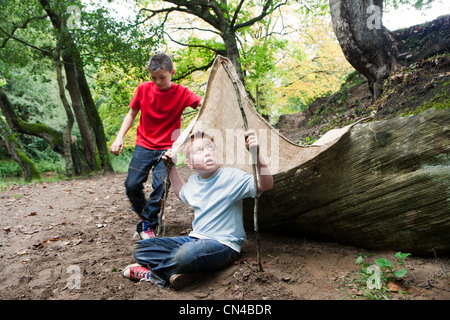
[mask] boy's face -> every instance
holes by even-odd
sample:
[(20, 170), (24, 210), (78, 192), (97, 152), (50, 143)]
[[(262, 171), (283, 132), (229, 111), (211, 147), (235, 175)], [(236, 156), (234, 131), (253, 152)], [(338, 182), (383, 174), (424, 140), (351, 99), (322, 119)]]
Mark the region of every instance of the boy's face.
[(209, 139), (201, 138), (203, 139), (195, 139), (191, 146), (189, 159), (187, 159), (187, 163), (190, 167), (194, 169), (204, 178), (211, 175), (216, 172), (219, 166), (217, 163), (216, 153), (216, 149), (214, 143)]
[(157, 71), (155, 71), (149, 70), (149, 71), (151, 75), (152, 82), (157, 86), (159, 90), (164, 91), (166, 91), (170, 89), (171, 85), (171, 78), (175, 73), (175, 69), (172, 69), (172, 73), (163, 68), (162, 68)]

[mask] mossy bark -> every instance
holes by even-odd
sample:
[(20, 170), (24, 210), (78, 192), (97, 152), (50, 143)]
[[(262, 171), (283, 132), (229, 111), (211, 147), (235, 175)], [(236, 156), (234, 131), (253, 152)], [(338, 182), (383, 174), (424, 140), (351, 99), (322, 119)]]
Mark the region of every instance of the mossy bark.
[(31, 180), (38, 179), (41, 177), (39, 172), (30, 158), (21, 150), (17, 144), (16, 136), (11, 132), (7, 124), (0, 117), (0, 135), (3, 139), (0, 140), (5, 146), (7, 152), (13, 160), (17, 162), (22, 169), (24, 173), (24, 177), (26, 181), (30, 182)]
[[(442, 110), (428, 110), (416, 116), (407, 117), (356, 125), (334, 145), (310, 161), (289, 171), (275, 175), (275, 186), (273, 190), (262, 195), (260, 199), (259, 223), (261, 232), (274, 232), (337, 242), (373, 249), (386, 249), (427, 255), (450, 254), (450, 217), (449, 213), (450, 163), (448, 155), (450, 150), (450, 109)], [(251, 207), (246, 201), (246, 222), (250, 227)]]

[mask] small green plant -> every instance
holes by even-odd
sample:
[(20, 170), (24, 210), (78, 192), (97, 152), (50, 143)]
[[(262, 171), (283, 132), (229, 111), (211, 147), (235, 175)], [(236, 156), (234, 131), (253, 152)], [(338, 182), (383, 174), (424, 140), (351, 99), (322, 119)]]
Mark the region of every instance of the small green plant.
[(395, 270), (393, 264), (392, 266), (392, 262), (384, 258), (380, 258), (374, 261), (380, 267), (383, 272), (386, 281), (394, 281), (402, 278), (406, 275), (407, 271), (403, 266), (403, 260), (411, 254), (407, 253), (397, 252), (395, 255), (396, 260), (397, 258), (397, 263), (400, 270)]
[(394, 265), (392, 261), (385, 258), (377, 258), (372, 264), (365, 261), (368, 256), (366, 255), (360, 254), (354, 263), (361, 266), (361, 272), (355, 273), (356, 277), (352, 282), (357, 285), (360, 294), (370, 299), (378, 300), (385, 299), (389, 299), (389, 295), (391, 292), (388, 287), (389, 282), (396, 282), (404, 278), (407, 273), (407, 270), (404, 266), (404, 259), (412, 254), (409, 253), (396, 252), (395, 256), (396, 262)]

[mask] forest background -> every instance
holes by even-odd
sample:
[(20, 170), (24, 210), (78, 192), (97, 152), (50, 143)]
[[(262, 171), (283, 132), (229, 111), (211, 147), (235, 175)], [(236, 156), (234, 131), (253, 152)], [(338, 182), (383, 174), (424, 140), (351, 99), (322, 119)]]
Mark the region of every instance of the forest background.
[[(329, 2), (325, 0), (279, 1), (216, 1), (222, 5), (219, 9), (236, 28), (231, 36), (207, 21), (208, 12), (204, 12), (204, 20), (186, 10), (173, 10), (174, 5), (190, 1), (126, 1), (32, 0), (28, 1), (0, 0), (0, 88), (2, 107), (0, 114), (0, 187), (25, 180), (42, 179), (48, 176), (58, 179), (100, 171), (126, 171), (134, 146), (138, 118), (126, 137), (125, 151), (118, 157), (110, 156), (108, 150), (128, 110), (128, 105), (139, 82), (151, 80), (145, 64), (155, 52), (167, 52), (174, 60), (176, 71), (173, 81), (184, 85), (204, 97), (209, 68), (217, 54), (231, 57), (258, 112), (272, 124), (276, 124), (280, 115), (304, 111), (317, 98), (332, 95), (356, 72), (345, 57), (333, 31)], [(441, 1), (385, 0), (384, 14), (403, 8), (414, 8), (424, 13), (429, 8), (443, 6)], [(188, 108), (183, 117), (183, 128), (194, 117), (197, 111)]]

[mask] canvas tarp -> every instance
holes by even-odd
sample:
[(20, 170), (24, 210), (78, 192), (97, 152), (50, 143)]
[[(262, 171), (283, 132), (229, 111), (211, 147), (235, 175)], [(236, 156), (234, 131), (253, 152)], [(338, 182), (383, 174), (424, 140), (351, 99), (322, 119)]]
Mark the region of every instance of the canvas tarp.
[[(248, 127), (256, 132), (260, 143), (260, 151), (268, 163), (271, 173), (276, 174), (291, 169), (308, 161), (324, 151), (347, 132), (350, 126), (341, 129), (331, 130), (313, 145), (305, 147), (293, 143), (286, 139), (263, 118), (257, 112), (246, 94), (244, 87), (240, 81), (232, 64), (226, 57), (218, 56), (213, 64), (207, 85), (205, 98), (203, 106), (196, 117), (182, 133), (173, 146), (174, 153), (182, 151), (182, 147), (193, 132), (205, 132), (214, 138), (217, 150), (219, 150), (219, 162), (225, 166), (238, 168), (251, 173), (251, 156), (245, 148), (244, 137), (244, 123), (238, 100), (240, 98), (248, 123)], [(239, 98), (237, 94), (236, 87), (239, 91)]]

